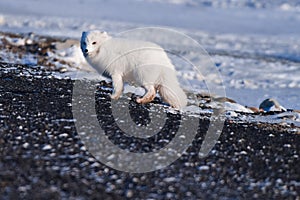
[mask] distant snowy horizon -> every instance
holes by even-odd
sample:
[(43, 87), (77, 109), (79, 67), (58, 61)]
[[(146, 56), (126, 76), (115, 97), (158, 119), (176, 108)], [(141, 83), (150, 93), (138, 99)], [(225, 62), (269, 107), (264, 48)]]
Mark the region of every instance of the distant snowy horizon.
[[(0, 15), (27, 16), (35, 17), (41, 19), (51, 17), (55, 17), (57, 21), (68, 19), (73, 19), (73, 22), (91, 22), (97, 25), (103, 21), (132, 24), (136, 26), (162, 26), (186, 29), (193, 31), (202, 31), (219, 34), (228, 34), (235, 33), (239, 34), (266, 35), (297, 35), (300, 31), (300, 14), (297, 10), (300, 5), (297, 0), (281, 1), (283, 0), (267, 1), (243, 0), (239, 1), (229, 0), (225, 1), (221, 0), (169, 0), (165, 1), (159, 0), (125, 0), (121, 1), (117, 0), (84, 0), (54, 0), (50, 1), (40, 0), (29, 0), (25, 1), (19, 0), (0, 0)], [(74, 24), (74, 28), (79, 25)], [(34, 22), (27, 22), (29, 24)], [(64, 26), (60, 24), (57, 26)], [(259, 6), (260, 4), (265, 6)]]
[(156, 2), (174, 4), (181, 4), (189, 6), (210, 7), (221, 8), (225, 9), (230, 8), (244, 8), (263, 9), (278, 9), (288, 11), (294, 10), (300, 11), (300, 2), (297, 0), (271, 0), (273, 1), (267, 0), (215, 0), (136, 0), (139, 1), (143, 1)]

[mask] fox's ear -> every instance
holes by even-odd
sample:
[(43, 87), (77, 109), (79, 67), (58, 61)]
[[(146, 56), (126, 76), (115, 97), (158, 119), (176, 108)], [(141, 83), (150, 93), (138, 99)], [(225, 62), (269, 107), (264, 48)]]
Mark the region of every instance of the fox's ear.
[(106, 31), (102, 31), (101, 34), (106, 35), (108, 35)]

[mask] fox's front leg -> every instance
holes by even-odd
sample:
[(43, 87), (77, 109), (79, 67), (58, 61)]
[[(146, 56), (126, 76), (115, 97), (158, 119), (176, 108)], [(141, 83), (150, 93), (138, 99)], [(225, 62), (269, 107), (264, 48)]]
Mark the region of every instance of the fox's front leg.
[(111, 96), (111, 99), (115, 99), (115, 100), (119, 99), (119, 98), (121, 95), (123, 91), (123, 80), (121, 75), (112, 75), (111, 78), (112, 76), (113, 86), (113, 92)]

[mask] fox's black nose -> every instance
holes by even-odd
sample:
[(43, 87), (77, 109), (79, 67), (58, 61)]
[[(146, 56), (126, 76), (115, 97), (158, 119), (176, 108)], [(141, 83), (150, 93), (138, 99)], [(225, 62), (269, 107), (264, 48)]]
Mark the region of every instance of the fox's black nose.
[(85, 49), (84, 52), (87, 53), (88, 51), (88, 49)]

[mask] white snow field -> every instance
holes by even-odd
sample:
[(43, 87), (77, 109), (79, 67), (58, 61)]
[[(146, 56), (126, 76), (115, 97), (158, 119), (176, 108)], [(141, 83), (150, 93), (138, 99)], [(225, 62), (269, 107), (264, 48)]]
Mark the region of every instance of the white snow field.
[[(242, 105), (258, 107), (259, 103), (270, 96), (276, 99), (286, 108), (300, 109), (300, 3), (296, 0), (290, 0), (286, 1), (280, 0), (267, 1), (249, 0), (236, 1), (232, 0), (225, 1), (219, 0), (170, 0), (164, 1), (158, 0), (58, 0), (0, 0), (0, 31), (23, 33), (33, 32), (38, 34), (79, 39), (82, 31), (93, 29), (105, 30), (113, 35), (134, 28), (153, 26), (158, 27), (167, 27), (184, 33), (198, 41), (208, 52), (212, 58), (222, 77), (228, 97), (233, 99)], [(202, 79), (191, 69), (174, 60), (182, 84), (185, 77), (190, 80), (189, 84), (182, 86), (187, 90), (196, 91), (201, 89)], [(78, 47), (71, 49), (62, 50), (59, 55), (68, 57), (74, 64), (74, 69), (78, 68), (86, 69)], [(170, 44), (179, 48), (181, 44), (169, 38)], [(204, 77), (209, 80), (214, 81), (214, 77)], [(157, 38), (165, 36), (157, 34)], [(29, 60), (22, 60), (25, 64)]]

